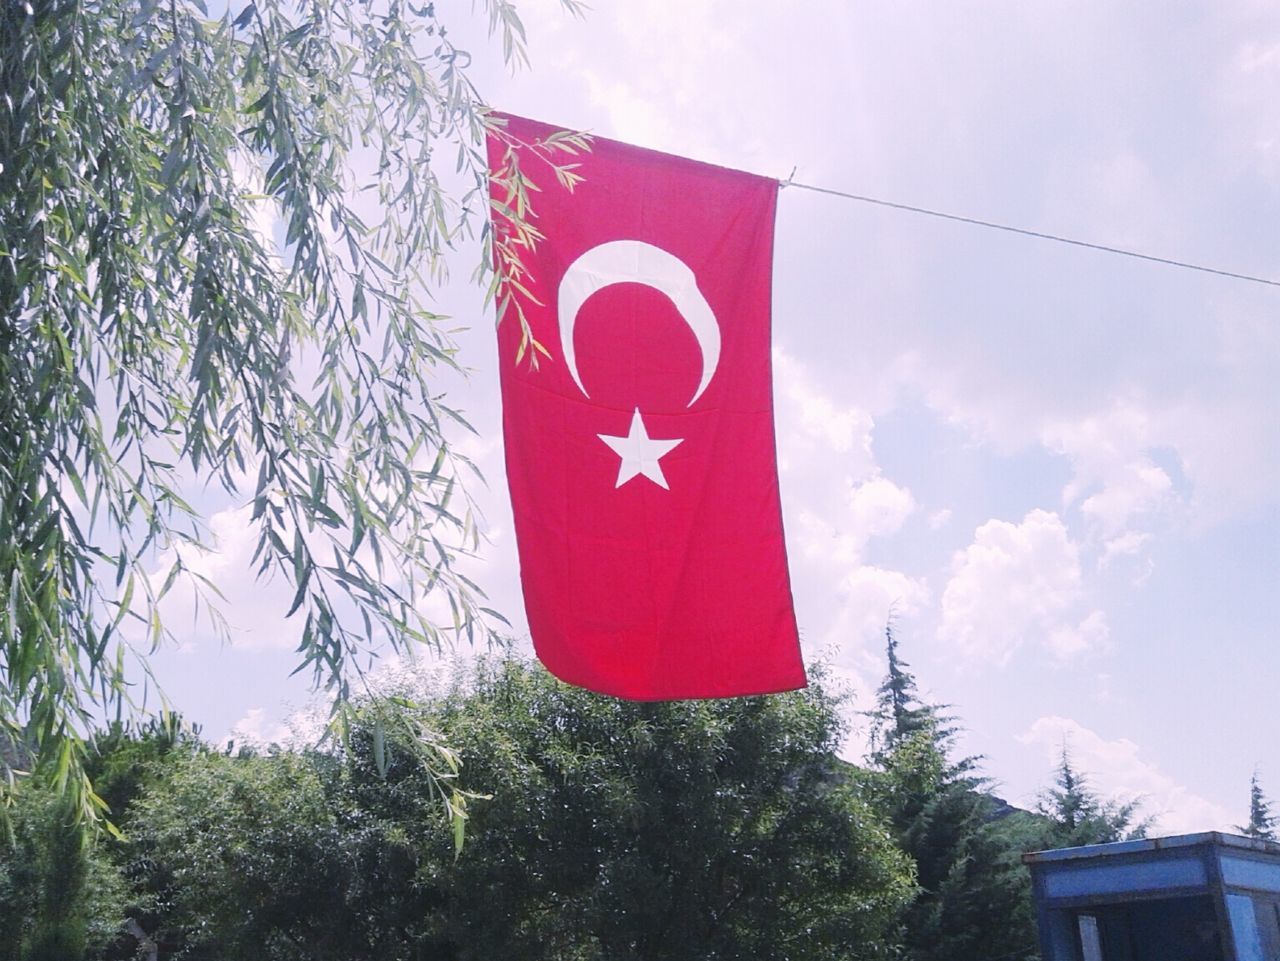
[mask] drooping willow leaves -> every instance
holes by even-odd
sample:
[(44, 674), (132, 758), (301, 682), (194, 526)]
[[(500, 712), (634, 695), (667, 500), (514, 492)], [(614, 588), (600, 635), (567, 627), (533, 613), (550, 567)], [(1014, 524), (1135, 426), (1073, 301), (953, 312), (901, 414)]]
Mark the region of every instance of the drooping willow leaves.
[[(32, 766), (71, 792), (82, 816), (98, 817), (98, 802), (82, 772), (83, 734), (93, 719), (128, 705), (149, 651), (169, 637), (159, 602), (180, 583), (197, 592), (217, 618), (217, 588), (183, 562), (209, 538), (191, 493), (212, 484), (238, 499), (255, 534), (258, 576), (284, 578), (295, 590), (290, 615), (301, 622), (300, 665), (343, 704), (360, 675), (358, 656), (372, 649), (481, 639), (493, 629), (479, 589), (458, 571), (457, 559), (478, 545), (474, 518), (460, 482), (469, 466), (447, 440), (466, 424), (440, 394), (439, 372), (457, 366), (454, 344), (427, 300), (427, 287), (444, 277), (448, 255), (483, 229), (485, 107), (433, 3), (256, 0), (212, 18), (200, 0), (20, 0), (0, 5), (0, 744), (6, 775)], [(508, 0), (481, 3), (509, 63), (523, 60), (523, 27)], [(423, 614), (431, 597), (446, 599), (446, 623)], [(441, 183), (442, 168), (467, 186), (451, 195)]]

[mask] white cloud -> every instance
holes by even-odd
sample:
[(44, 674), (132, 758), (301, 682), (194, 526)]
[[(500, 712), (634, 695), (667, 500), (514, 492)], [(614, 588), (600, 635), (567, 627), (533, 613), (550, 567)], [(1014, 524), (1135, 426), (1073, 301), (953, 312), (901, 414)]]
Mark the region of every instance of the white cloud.
[(1103, 555), (1099, 562), (1099, 566), (1105, 566), (1120, 557), (1137, 555), (1150, 540), (1150, 535), (1135, 531), (1128, 531), (1123, 534), (1111, 539), (1106, 542)]
[(1062, 494), (1067, 505), (1079, 502), (1081, 511), (1089, 520), (1093, 531), (1102, 539), (1115, 539), (1128, 533), (1130, 525), (1145, 516), (1169, 509), (1175, 500), (1174, 484), (1168, 473), (1152, 460), (1148, 450), (1154, 445), (1155, 434), (1149, 415), (1137, 402), (1127, 401), (1115, 405), (1103, 414), (1051, 425), (1044, 430), (1043, 441), (1048, 448), (1070, 458), (1074, 475)]
[(832, 668), (857, 689), (865, 689), (881, 666), (866, 642), (878, 635), (891, 609), (908, 615), (921, 609), (929, 599), (927, 583), (905, 572), (864, 563), (869, 541), (894, 536), (918, 507), (911, 491), (883, 475), (875, 461), (872, 445), (874, 421), (867, 410), (840, 402), (815, 384), (811, 368), (775, 347), (774, 357), (781, 465), (784, 470), (784, 506), (799, 616), (809, 650), (830, 648), (840, 651)]
[(1280, 374), (1280, 353), (1274, 333), (1270, 343), (1263, 337), (1254, 342), (1254, 353), (1263, 360), (1247, 374), (1233, 370), (1226, 378), (1226, 396), (1194, 398), (1164, 413), (1165, 433), (1178, 438), (1177, 447), (1185, 474), (1192, 486), (1188, 504), (1196, 527), (1212, 526), (1273, 497), (1280, 482), (1280, 457), (1276, 456), (1275, 438), (1280, 435), (1280, 405), (1259, 400), (1269, 396)]
[(931, 513), (928, 519), (928, 525), (931, 531), (939, 531), (948, 525), (951, 521), (953, 512), (948, 508), (944, 508)]
[(1120, 476), (1105, 489), (1085, 499), (1081, 505), (1081, 511), (1095, 521), (1104, 535), (1114, 535), (1124, 531), (1130, 519), (1135, 515), (1152, 511), (1164, 504), (1172, 491), (1172, 481), (1164, 470), (1150, 462), (1139, 460), (1125, 465)]
[(1101, 571), (1118, 570), (1128, 574), (1130, 586), (1139, 587), (1146, 583), (1154, 569), (1154, 561), (1144, 549), (1151, 539), (1151, 535), (1131, 530), (1106, 541), (1101, 555), (1097, 561), (1097, 569)]
[(834, 596), (840, 600), (825, 629), (817, 638), (806, 637), (806, 646), (811, 649), (837, 651), (831, 665), (837, 677), (851, 684), (856, 691), (863, 693), (874, 689), (884, 668), (881, 650), (877, 642), (890, 615), (906, 620), (920, 613), (928, 605), (930, 593), (925, 583), (902, 572), (873, 566), (858, 566), (840, 578)]
[(610, 135), (635, 143), (654, 144), (668, 143), (675, 139), (669, 112), (662, 109), (649, 98), (638, 94), (632, 84), (618, 81), (605, 81), (597, 71), (583, 68), (581, 75), (586, 84), (592, 106), (607, 112), (610, 122)]
[(862, 636), (882, 630), (891, 612), (906, 617), (920, 611), (930, 598), (926, 584), (901, 572), (873, 566), (861, 566), (845, 575), (839, 586), (845, 600), (841, 613), (845, 636)]
[(267, 255), (273, 267), (280, 269), (282, 265), (279, 245), (275, 238), (276, 229), (280, 226), (279, 203), (265, 195), (265, 169), (243, 149), (235, 149), (231, 156), (231, 171), (233, 179), (244, 195), (256, 197), (247, 204), (251, 212), (249, 225)]
[(1103, 647), (1109, 639), (1109, 627), (1104, 611), (1096, 610), (1088, 615), (1076, 626), (1063, 626), (1050, 632), (1046, 641), (1046, 646), (1054, 656), (1061, 660), (1067, 660)]
[(1073, 633), (1066, 630), (1071, 612), (1082, 596), (1079, 552), (1058, 514), (1036, 509), (1027, 514), (1020, 524), (992, 519), (976, 529), (973, 544), (953, 556), (951, 577), (942, 596), (940, 637), (972, 657), (1004, 664), (1018, 648), (1032, 636), (1047, 637), (1048, 647), (1058, 653), (1098, 637), (1099, 621), (1079, 625)]
[(890, 535), (898, 531), (906, 519), (915, 510), (915, 502), (909, 490), (896, 484), (884, 477), (874, 477), (855, 486), (850, 496), (850, 504), (853, 522), (854, 536), (865, 539)]
[(858, 481), (876, 472), (872, 450), (873, 419), (868, 411), (852, 406), (840, 405), (814, 385), (813, 374), (809, 368), (780, 348), (773, 350), (774, 379), (777, 396), (775, 404), (781, 459), (791, 464), (807, 455), (821, 457), (829, 462), (833, 455), (839, 455), (838, 468)]
[(838, 503), (830, 513), (822, 514), (807, 508), (800, 508), (796, 513), (798, 532), (796, 539), (804, 556), (840, 570), (859, 564), (870, 538), (889, 536), (897, 532), (915, 509), (915, 503), (910, 491), (883, 477), (876, 477), (853, 486), (847, 497), (847, 510), (842, 509)]
[[(217, 510), (208, 517), (205, 547), (182, 544), (161, 553), (147, 576), (153, 591), (158, 593), (179, 556), (184, 568), (161, 603), (161, 617), (182, 648), (189, 649), (202, 640), (223, 636), (216, 617), (222, 617), (230, 644), (246, 650), (296, 649), (305, 619), (302, 609), (286, 620), (295, 589), (273, 566), (262, 576), (257, 575), (262, 559), (254, 560), (260, 528), (251, 520), (253, 504)], [(491, 492), (461, 465), (451, 464), (471, 492), (482, 493), (499, 522), (484, 529), (488, 540), (479, 557), (454, 544), (455, 569), (474, 580), (483, 580), (483, 572), (499, 565), (511, 572), (506, 581), (515, 581), (517, 568), (510, 530), (510, 507), (505, 501), (495, 504)], [(473, 463), (492, 462), (501, 477), (500, 437), (495, 434), (485, 438), (462, 433), (453, 451)], [(419, 610), (435, 625), (452, 625), (454, 617), (446, 589), (442, 584), (420, 598)], [(320, 565), (333, 552), (322, 527), (303, 532), (303, 538)], [(378, 575), (384, 585), (395, 587), (404, 583), (403, 571), (393, 563), (385, 564)], [(376, 556), (367, 538), (354, 557), (369, 571), (378, 571)], [(252, 490), (257, 471), (252, 464), (232, 474), (240, 491)], [(350, 617), (350, 626), (359, 625), (353, 604), (336, 591), (337, 614)], [(433, 456), (421, 451), (412, 464), (425, 470), (432, 465)], [(508, 606), (509, 619), (518, 626), (522, 618)], [(143, 631), (136, 620), (126, 623), (135, 635)], [(373, 480), (371, 490), (381, 497), (384, 486)], [(141, 610), (141, 590), (135, 592), (133, 607)], [(346, 457), (346, 449), (336, 449), (333, 457)], [(198, 581), (205, 578), (216, 590)]]
[(799, 545), (801, 556), (830, 570), (847, 568), (858, 563), (864, 543), (848, 533), (841, 533), (824, 517), (807, 508), (799, 508), (795, 515), (796, 523), (788, 524), (788, 529), (792, 534), (791, 540)]
[(1274, 91), (1280, 79), (1280, 43), (1250, 39), (1239, 46), (1233, 59), (1224, 70), (1221, 86), (1223, 105), (1232, 121), (1225, 132), (1230, 139), (1230, 154), (1238, 164), (1242, 160), (1264, 177), (1274, 180), (1280, 179), (1280, 110), (1275, 106)]
[(874, 420), (867, 410), (841, 403), (815, 385), (812, 370), (778, 347), (773, 356), (775, 370), (780, 468), (793, 478), (800, 495), (787, 500), (807, 505), (796, 510), (795, 522), (788, 525), (799, 530), (802, 554), (847, 567), (858, 564), (870, 538), (894, 535), (917, 507), (912, 492), (881, 474), (873, 453)]
[(907, 572), (866, 563), (867, 546), (874, 538), (891, 538), (918, 509), (912, 491), (881, 473), (873, 452), (874, 420), (869, 411), (821, 387), (812, 367), (775, 346), (774, 355), (776, 409), (787, 529), (798, 614), (807, 651), (835, 651), (829, 662), (834, 675), (861, 693), (873, 688), (883, 666), (876, 641), (891, 611), (908, 618), (925, 609), (931, 596), (926, 581)]
[(161, 614), (165, 624), (185, 648), (202, 639), (219, 635), (209, 609), (217, 609), (225, 619), (231, 644), (249, 649), (296, 648), (302, 623), (283, 619), (294, 592), (282, 577), (257, 578), (253, 555), (257, 545), (257, 530), (250, 521), (252, 505), (215, 512), (209, 519), (209, 549), (186, 545), (164, 552), (148, 576), (154, 591), (159, 592), (175, 560), (180, 556), (186, 570), (213, 583), (224, 597), (197, 583), (188, 574), (180, 574), (161, 604)]
[(216, 743), (223, 746), (232, 741), (235, 746), (244, 746), (261, 749), (274, 744), (286, 746), (292, 743), (293, 733), (287, 724), (269, 717), (263, 707), (249, 708), (244, 716), (235, 722), (228, 733)]
[(292, 709), (287, 705), (281, 705), (280, 711), (274, 714), (261, 707), (248, 708), (223, 736), (213, 742), (221, 748), (232, 742), (235, 747), (245, 746), (261, 751), (274, 744), (287, 749), (305, 749), (318, 743), (324, 733), (328, 720), (328, 700), (316, 699), (309, 706), (299, 709)]
[(1088, 777), (1093, 789), (1100, 797), (1126, 801), (1141, 798), (1143, 815), (1153, 815), (1157, 833), (1189, 833), (1213, 830), (1230, 830), (1231, 814), (1219, 805), (1193, 793), (1153, 763), (1142, 758), (1139, 746), (1127, 738), (1108, 740), (1073, 719), (1059, 716), (1045, 716), (1038, 719), (1017, 739), (1024, 743), (1042, 746), (1047, 763), (1056, 766), (1060, 759), (1063, 743), (1067, 743), (1074, 766)]

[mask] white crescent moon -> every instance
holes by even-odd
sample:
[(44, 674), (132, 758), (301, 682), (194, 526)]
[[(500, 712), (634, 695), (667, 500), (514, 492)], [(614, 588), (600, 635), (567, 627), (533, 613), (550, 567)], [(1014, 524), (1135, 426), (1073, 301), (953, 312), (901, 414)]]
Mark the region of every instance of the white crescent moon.
[(599, 290), (617, 283), (632, 282), (648, 286), (666, 295), (693, 332), (702, 354), (702, 374), (700, 382), (687, 406), (691, 406), (705, 390), (715, 373), (720, 355), (721, 337), (716, 317), (698, 287), (694, 273), (685, 263), (664, 249), (641, 241), (620, 240), (604, 243), (588, 250), (571, 264), (561, 280), (558, 293), (558, 307), (562, 354), (571, 376), (585, 395), (589, 396), (578, 371), (573, 334), (578, 312), (587, 299)]

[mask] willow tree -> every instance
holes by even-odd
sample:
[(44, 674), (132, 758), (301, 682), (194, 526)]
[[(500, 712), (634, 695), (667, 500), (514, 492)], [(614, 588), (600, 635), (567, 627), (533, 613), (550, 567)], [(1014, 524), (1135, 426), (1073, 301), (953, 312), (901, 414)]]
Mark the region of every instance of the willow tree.
[[(26, 766), (69, 790), (81, 815), (95, 817), (100, 806), (82, 770), (83, 733), (93, 713), (127, 706), (131, 682), (168, 635), (159, 607), (166, 593), (185, 581), (217, 612), (217, 589), (185, 566), (184, 551), (208, 545), (205, 524), (188, 491), (212, 482), (245, 507), (257, 539), (257, 574), (284, 578), (295, 590), (289, 613), (300, 621), (300, 663), (343, 704), (358, 676), (357, 655), (380, 645), (442, 644), (493, 629), (478, 589), (457, 571), (457, 559), (478, 541), (460, 479), (469, 466), (449, 444), (449, 423), (463, 420), (440, 396), (439, 373), (456, 365), (454, 345), (424, 296), (456, 246), (485, 232), (483, 133), (487, 115), (442, 14), (429, 1), (257, 0), (212, 19), (200, 0), (18, 0), (0, 5), (0, 740), (6, 775)], [(524, 60), (523, 28), (509, 0), (482, 0), (491, 33), (510, 64)], [(422, 614), (428, 595), (447, 599), (448, 623), (435, 623)], [(450, 195), (436, 172), (441, 161), (467, 185)]]

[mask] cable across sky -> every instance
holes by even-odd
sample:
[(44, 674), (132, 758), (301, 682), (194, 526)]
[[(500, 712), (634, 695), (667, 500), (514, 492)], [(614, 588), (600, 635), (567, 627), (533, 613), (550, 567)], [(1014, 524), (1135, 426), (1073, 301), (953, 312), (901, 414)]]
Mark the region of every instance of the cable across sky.
[(779, 180), (781, 187), (792, 187), (873, 205), (920, 214), (947, 220), (1132, 258), (1268, 286), (1280, 287), (1280, 280), (1264, 278), (1215, 267), (1167, 258), (1137, 251), (1048, 233), (927, 208), (803, 183), (791, 179)]

